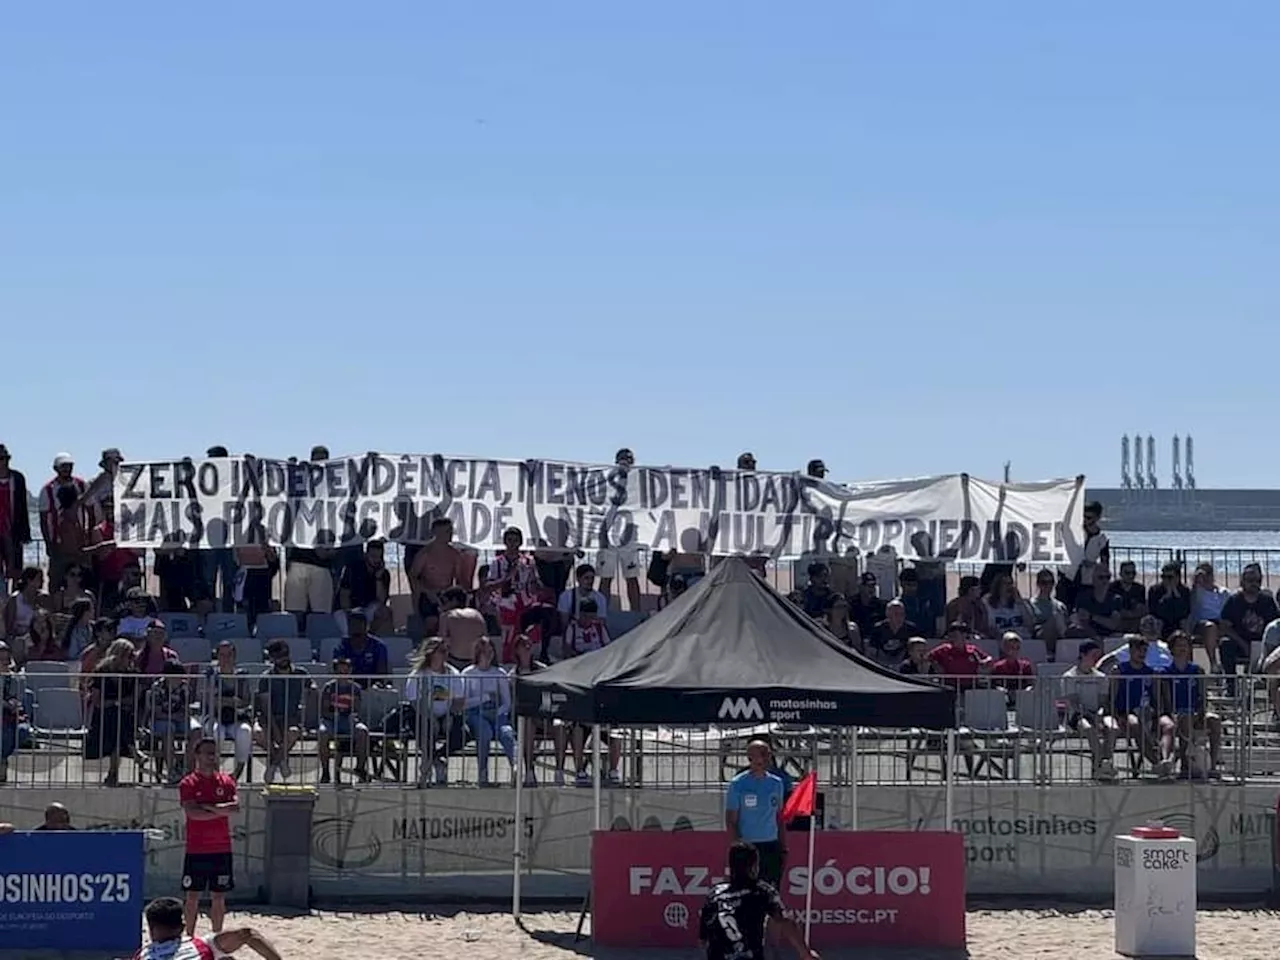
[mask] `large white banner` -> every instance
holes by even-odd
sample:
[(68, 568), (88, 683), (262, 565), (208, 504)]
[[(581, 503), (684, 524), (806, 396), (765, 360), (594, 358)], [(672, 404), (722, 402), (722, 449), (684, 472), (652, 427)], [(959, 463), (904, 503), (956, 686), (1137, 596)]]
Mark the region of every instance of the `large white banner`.
[(993, 484), (960, 474), (846, 487), (794, 473), (748, 472), (700, 468), (593, 465), (540, 460), (520, 461), (425, 455), (365, 455), (312, 463), (240, 458), (123, 463), (114, 481), (115, 533), (121, 546), (142, 547), (178, 542), (197, 549), (268, 542), (301, 547), (356, 544), (375, 535), (399, 543), (425, 543), (436, 518), (450, 519), (455, 542), (479, 549), (501, 548), (505, 529), (519, 528), (527, 546), (597, 549), (638, 543), (649, 550), (718, 554), (758, 554), (778, 558), (894, 548), (903, 556), (916, 557), (920, 533), (927, 534), (934, 554), (961, 561), (1020, 560), (1036, 563), (1067, 563), (1076, 555), (1084, 493), (1083, 477), (1029, 484)]

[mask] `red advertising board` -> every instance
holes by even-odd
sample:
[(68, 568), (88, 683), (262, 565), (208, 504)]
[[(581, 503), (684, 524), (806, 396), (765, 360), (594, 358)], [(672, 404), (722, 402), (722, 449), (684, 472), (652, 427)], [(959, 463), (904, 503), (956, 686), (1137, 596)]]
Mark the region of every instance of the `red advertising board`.
[[(818, 832), (814, 860), (814, 885), (810, 918), (814, 948), (871, 945), (960, 948), (965, 945), (965, 866), (962, 834), (952, 832)], [(625, 947), (688, 947), (696, 944), (699, 911), (713, 884), (723, 877), (729, 841), (727, 834), (716, 832), (600, 831), (592, 836), (592, 938), (598, 945)], [(807, 835), (793, 834), (780, 892), (792, 918), (803, 928), (807, 878)]]

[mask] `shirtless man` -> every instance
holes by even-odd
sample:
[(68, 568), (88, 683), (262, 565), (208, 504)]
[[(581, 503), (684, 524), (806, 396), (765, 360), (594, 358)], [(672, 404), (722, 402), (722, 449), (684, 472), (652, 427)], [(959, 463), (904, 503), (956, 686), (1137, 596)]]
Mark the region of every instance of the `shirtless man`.
[(468, 605), (466, 592), (461, 587), (451, 587), (441, 593), (441, 608), (439, 630), (439, 637), (445, 641), (449, 662), (460, 669), (472, 665), (474, 658), (475, 643), (486, 634), (486, 624), (483, 614)]
[(433, 521), (431, 528), (432, 538), (417, 554), (409, 571), (409, 578), (414, 597), (415, 608), (424, 620), (425, 636), (432, 636), (438, 633), (442, 592), (453, 586), (467, 586), (464, 582), (466, 559), (462, 551), (452, 545), (453, 523), (444, 517)]

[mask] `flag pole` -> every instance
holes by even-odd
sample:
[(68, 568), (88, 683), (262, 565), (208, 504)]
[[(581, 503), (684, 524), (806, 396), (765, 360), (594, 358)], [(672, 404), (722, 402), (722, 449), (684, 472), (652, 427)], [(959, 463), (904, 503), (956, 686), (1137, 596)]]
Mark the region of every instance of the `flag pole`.
[(814, 867), (816, 824), (816, 805), (815, 809), (811, 810), (809, 818), (808, 855), (808, 866), (805, 899), (805, 913), (804, 936), (806, 945), (810, 946), (810, 935), (814, 881), (813, 875)]

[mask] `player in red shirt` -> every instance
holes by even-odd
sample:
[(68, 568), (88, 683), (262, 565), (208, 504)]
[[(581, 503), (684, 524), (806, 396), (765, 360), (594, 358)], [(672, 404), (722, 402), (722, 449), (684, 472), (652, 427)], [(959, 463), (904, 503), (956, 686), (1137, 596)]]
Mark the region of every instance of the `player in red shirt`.
[(198, 919), (201, 892), (208, 890), (211, 896), (210, 919), (215, 935), (221, 932), (226, 912), (225, 894), (234, 887), (230, 815), (239, 811), (236, 780), (220, 770), (219, 744), (211, 738), (202, 738), (194, 748), (195, 770), (179, 782), (179, 798), (186, 815), (186, 840), (183, 883), (185, 894), (185, 930), (188, 937), (194, 934)]
[(247, 947), (268, 960), (284, 960), (267, 940), (251, 928), (242, 928), (217, 934), (209, 938), (193, 937), (183, 932), (184, 904), (175, 898), (160, 898), (150, 903), (144, 911), (150, 943), (135, 953), (134, 960), (222, 960), (229, 957), (242, 947)]
[(982, 649), (970, 642), (973, 634), (969, 624), (963, 621), (954, 621), (948, 627), (944, 642), (929, 652), (928, 659), (936, 663), (948, 683), (962, 689), (972, 685), (972, 680), (981, 670), (989, 666), (991, 659)]

